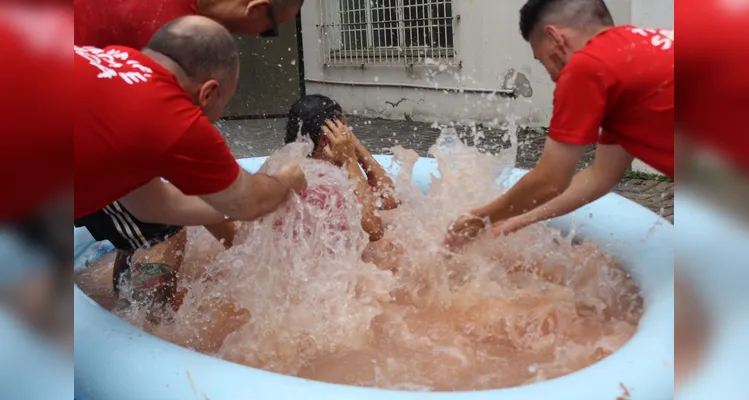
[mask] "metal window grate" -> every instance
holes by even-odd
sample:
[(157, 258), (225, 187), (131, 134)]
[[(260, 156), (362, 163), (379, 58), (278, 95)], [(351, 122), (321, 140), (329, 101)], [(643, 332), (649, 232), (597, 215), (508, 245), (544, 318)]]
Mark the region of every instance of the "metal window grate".
[(322, 25), (319, 26), (325, 66), (404, 65), (423, 65), (431, 63), (452, 63), (454, 52), (452, 0), (319, 0)]

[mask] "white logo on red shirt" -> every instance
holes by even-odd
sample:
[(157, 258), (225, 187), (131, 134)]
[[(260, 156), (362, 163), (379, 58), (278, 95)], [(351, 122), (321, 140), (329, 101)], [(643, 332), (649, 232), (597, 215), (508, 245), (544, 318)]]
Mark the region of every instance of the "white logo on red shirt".
[(128, 60), (130, 53), (117, 49), (111, 49), (105, 52), (104, 50), (98, 48), (86, 46), (82, 47), (74, 46), (75, 53), (89, 61), (91, 65), (97, 68), (101, 71), (97, 76), (98, 78), (109, 79), (118, 76), (130, 85), (142, 82), (146, 82), (152, 75), (153, 71), (149, 68), (144, 66), (135, 60)]
[(674, 30), (660, 29), (659, 30), (653, 29), (629, 28), (628, 30), (634, 33), (642, 36), (651, 38), (651, 44), (656, 47), (666, 50), (670, 49), (674, 43)]

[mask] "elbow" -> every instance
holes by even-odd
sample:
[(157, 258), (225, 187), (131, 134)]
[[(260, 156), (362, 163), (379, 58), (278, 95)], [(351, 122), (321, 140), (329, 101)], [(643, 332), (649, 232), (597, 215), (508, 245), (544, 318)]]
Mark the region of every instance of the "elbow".
[(377, 226), (379, 227), (372, 229), (368, 232), (369, 236), (369, 241), (372, 242), (376, 242), (380, 240), (384, 237), (384, 231), (381, 226)]
[(399, 201), (394, 198), (390, 196), (389, 196), (382, 199), (382, 206), (378, 209), (385, 211), (387, 211), (395, 209), (400, 205)]
[(369, 212), (365, 212), (364, 215), (365, 215), (362, 219), (362, 227), (365, 232), (369, 235), (370, 242), (374, 242), (378, 241), (382, 239), (384, 235), (384, 230), (382, 222), (380, 218), (376, 216), (373, 209)]

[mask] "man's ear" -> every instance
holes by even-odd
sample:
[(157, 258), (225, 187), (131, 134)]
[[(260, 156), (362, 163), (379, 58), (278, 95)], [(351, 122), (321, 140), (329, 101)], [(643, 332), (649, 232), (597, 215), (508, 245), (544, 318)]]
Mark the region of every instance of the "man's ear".
[(547, 25), (544, 29), (546, 34), (552, 42), (561, 47), (565, 48), (567, 44), (566, 41), (566, 37), (562, 33), (557, 27), (551, 25)]
[(248, 16), (254, 11), (257, 11), (259, 7), (265, 7), (270, 6), (270, 0), (250, 0), (247, 5), (245, 9), (245, 15)]
[(208, 104), (213, 101), (220, 95), (219, 85), (218, 80), (212, 79), (205, 82), (201, 85), (198, 97), (199, 106), (204, 109)]

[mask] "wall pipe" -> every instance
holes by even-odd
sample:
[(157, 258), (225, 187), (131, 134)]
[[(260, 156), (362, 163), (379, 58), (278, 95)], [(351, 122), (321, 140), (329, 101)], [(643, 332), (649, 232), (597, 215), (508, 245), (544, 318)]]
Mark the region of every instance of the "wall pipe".
[(377, 87), (378, 88), (401, 88), (449, 92), (454, 93), (490, 94), (497, 94), (502, 97), (511, 98), (516, 98), (517, 94), (516, 90), (502, 89), (459, 88), (455, 87), (438, 87), (413, 84), (391, 83), (369, 82), (335, 81), (309, 78), (305, 78), (305, 82), (312, 83), (347, 86)]

